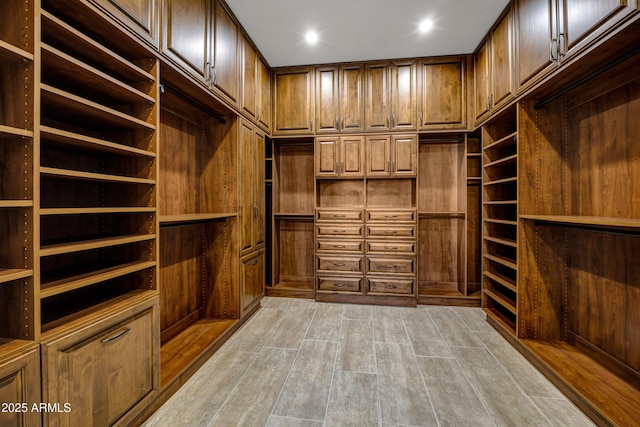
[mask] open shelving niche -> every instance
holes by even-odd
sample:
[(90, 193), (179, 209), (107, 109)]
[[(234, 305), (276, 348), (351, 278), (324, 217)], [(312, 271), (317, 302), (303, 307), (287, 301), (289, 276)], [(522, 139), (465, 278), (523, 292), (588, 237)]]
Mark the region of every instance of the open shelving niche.
[(237, 328), (240, 316), (238, 286), (237, 209), (238, 152), (237, 143), (238, 134), (236, 118), (177, 95), (183, 80), (164, 80), (160, 117), (159, 180), (160, 191), (158, 200), (160, 256), (160, 273), (161, 384), (164, 389), (201, 364)]
[(635, 425), (640, 417), (640, 332), (636, 326), (640, 321), (640, 264), (636, 259), (640, 249), (640, 148), (636, 140), (640, 132), (640, 56), (636, 55), (609, 69), (594, 79), (543, 104), (544, 93), (518, 104), (518, 124), (521, 150), (520, 165), (522, 177), (527, 177), (527, 188), (520, 186), (519, 205), (518, 337), (531, 360), (591, 417), (601, 425)]
[(266, 295), (314, 298), (315, 293), (314, 288), (315, 273), (314, 264), (314, 207), (315, 200), (314, 185), (314, 138), (296, 139), (273, 139), (271, 147), (271, 167), (266, 168), (267, 177), (271, 176), (272, 184), (271, 193), (272, 204), (267, 203), (272, 209), (272, 218), (267, 220), (271, 235), (271, 243), (270, 254), (272, 262), (267, 264), (273, 268), (267, 278)]
[(151, 52), (134, 44), (101, 39), (100, 35), (81, 25), (55, 3), (45, 2), (41, 14), (41, 82), (40, 86), (41, 114), (39, 130), (39, 272), (40, 327), (43, 333), (68, 325), (126, 299), (156, 289), (156, 146), (158, 61)]
[(2, 357), (33, 349), (33, 341), (39, 338), (40, 330), (38, 322), (39, 311), (36, 307), (34, 249), (37, 232), (34, 214), (34, 153), (37, 137), (34, 133), (34, 112), (36, 71), (34, 67), (34, 30), (35, 6), (15, 0), (2, 5), (3, 12), (0, 17), (0, 91), (5, 101), (0, 109), (0, 172), (2, 178), (0, 185), (0, 234), (2, 238), (0, 245), (0, 353)]
[(517, 322), (518, 287), (517, 240), (518, 192), (518, 132), (515, 107), (510, 107), (482, 127), (482, 217), (483, 297), (482, 306), (489, 316), (509, 330), (512, 334), (516, 334)]
[(478, 135), (456, 134), (427, 134), (421, 136), (419, 150), (418, 211), (419, 218), (418, 225), (419, 238), (418, 257), (419, 262), (418, 275), (419, 284), (418, 293), (418, 302), (424, 304), (436, 304), (478, 306), (480, 302), (479, 275), (479, 261), (476, 254), (479, 248), (479, 237), (474, 227), (478, 227), (479, 218), (480, 152), (480, 144)]

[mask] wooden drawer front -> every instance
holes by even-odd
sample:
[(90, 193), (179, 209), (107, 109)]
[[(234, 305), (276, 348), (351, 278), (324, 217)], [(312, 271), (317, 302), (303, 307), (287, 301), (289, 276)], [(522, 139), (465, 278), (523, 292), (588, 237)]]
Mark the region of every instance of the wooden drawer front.
[(139, 402), (157, 388), (157, 355), (156, 346), (158, 342), (154, 329), (156, 324), (155, 313), (151, 307), (131, 317), (115, 321), (99, 332), (88, 335), (82, 330), (43, 346), (43, 363), (46, 367), (47, 376), (43, 381), (47, 390), (47, 401), (71, 403), (72, 412), (48, 414), (51, 419), (45, 419), (45, 424), (77, 426), (102, 425), (111, 425)]
[(415, 257), (404, 257), (400, 258), (382, 257), (376, 257), (372, 256), (367, 258), (367, 273), (406, 274), (415, 274), (415, 266), (416, 262)]
[(317, 225), (317, 235), (320, 237), (362, 237), (363, 229), (364, 225), (345, 225), (328, 224), (324, 225)]
[(367, 237), (369, 238), (373, 237), (378, 238), (415, 238), (416, 234), (416, 227), (407, 225), (408, 226), (394, 226), (372, 225), (367, 227)]
[(318, 291), (332, 291), (355, 292), (360, 292), (362, 283), (362, 277), (318, 277)]
[(359, 253), (363, 253), (363, 241), (346, 241), (342, 240), (338, 241), (334, 240), (317, 240), (317, 250), (324, 252), (336, 252)]
[(332, 256), (318, 255), (317, 260), (318, 271), (331, 272), (337, 272), (362, 273), (362, 257), (344, 256)]
[(362, 222), (363, 214), (361, 210), (353, 211), (329, 210), (317, 210), (316, 217), (318, 222), (337, 221), (355, 221)]
[(367, 210), (367, 222), (385, 222), (387, 223), (400, 222), (406, 223), (407, 222), (416, 223), (416, 212), (412, 210), (410, 211), (375, 211)]
[(414, 280), (410, 279), (399, 279), (377, 278), (368, 278), (368, 293), (401, 294), (414, 294)]
[(415, 242), (390, 241), (386, 241), (378, 242), (367, 241), (367, 253), (376, 253), (381, 254), (385, 253), (410, 254), (415, 254), (415, 249), (416, 245)]

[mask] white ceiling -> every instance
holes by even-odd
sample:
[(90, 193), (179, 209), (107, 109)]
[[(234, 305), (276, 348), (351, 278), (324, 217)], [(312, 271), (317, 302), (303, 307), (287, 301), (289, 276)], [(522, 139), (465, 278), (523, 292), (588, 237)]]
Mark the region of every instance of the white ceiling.
[[(275, 0), (225, 0), (271, 67), (369, 60), (472, 53), (507, 4), (507, 0)], [(419, 34), (418, 24), (427, 17), (434, 21), (434, 28), (426, 34)], [(304, 35), (309, 29), (318, 32), (319, 41), (311, 46), (305, 42)]]

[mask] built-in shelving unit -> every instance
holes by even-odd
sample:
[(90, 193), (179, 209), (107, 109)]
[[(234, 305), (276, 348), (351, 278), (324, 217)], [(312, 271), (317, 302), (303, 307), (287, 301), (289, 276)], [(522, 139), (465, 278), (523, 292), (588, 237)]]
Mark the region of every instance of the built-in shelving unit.
[(483, 191), (482, 204), (483, 303), (483, 307), (487, 313), (515, 334), (517, 322), (517, 297), (518, 293), (517, 278), (517, 238), (518, 176), (517, 163), (518, 159), (517, 128), (515, 108), (510, 108), (490, 121), (482, 127), (482, 143), (483, 147), (482, 168), (483, 179), (482, 184)]
[(266, 295), (307, 297), (311, 298), (315, 295), (314, 286), (314, 152), (313, 139), (274, 139), (272, 145), (273, 160), (272, 165), (272, 219), (271, 223), (272, 235), (272, 270), (266, 290)]

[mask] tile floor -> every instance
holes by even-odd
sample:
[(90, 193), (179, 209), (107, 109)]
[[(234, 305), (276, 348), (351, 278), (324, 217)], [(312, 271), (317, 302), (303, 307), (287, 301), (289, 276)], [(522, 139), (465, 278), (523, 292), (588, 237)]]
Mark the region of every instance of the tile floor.
[(431, 306), (408, 308), (319, 303), (309, 300), (266, 297), (261, 309), (164, 405), (146, 421), (145, 426), (358, 426), (589, 426), (594, 425), (545, 378), (485, 322), (481, 309)]

